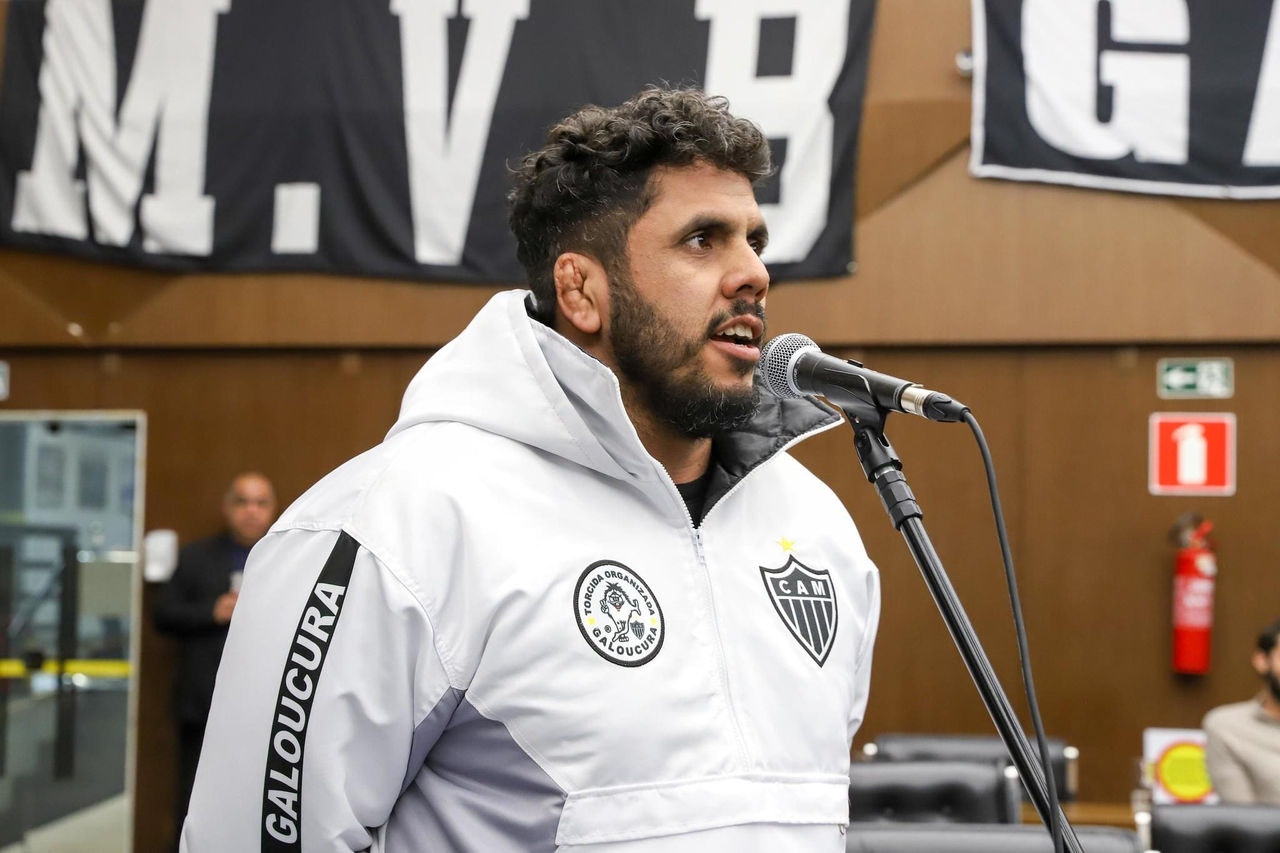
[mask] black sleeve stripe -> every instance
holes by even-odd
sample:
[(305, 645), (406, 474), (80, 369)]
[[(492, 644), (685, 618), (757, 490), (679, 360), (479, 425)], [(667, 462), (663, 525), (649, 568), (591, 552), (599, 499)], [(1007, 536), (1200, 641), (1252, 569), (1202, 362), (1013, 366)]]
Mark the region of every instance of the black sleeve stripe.
[(342, 531), (312, 590), (298, 622), (280, 683), (267, 753), (262, 820), (262, 850), (300, 853), (301, 801), (302, 766), (307, 728), (316, 687), (352, 574), (359, 543)]

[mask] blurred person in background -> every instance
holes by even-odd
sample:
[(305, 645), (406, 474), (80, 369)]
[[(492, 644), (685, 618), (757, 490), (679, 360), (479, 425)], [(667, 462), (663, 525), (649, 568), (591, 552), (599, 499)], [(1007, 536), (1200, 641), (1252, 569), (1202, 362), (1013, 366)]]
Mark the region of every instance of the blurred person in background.
[(233, 612), (237, 604), (240, 584), (250, 550), (266, 534), (276, 516), (276, 497), (271, 480), (257, 472), (243, 472), (234, 477), (223, 496), (221, 509), (225, 524), (223, 531), (182, 547), (174, 573), (162, 591), (153, 614), (158, 630), (175, 638), (177, 649), (172, 708), (178, 737), (178, 767), (175, 812), (175, 839), (187, 810), (211, 702), (216, 675)]
[(1207, 735), (1206, 758), (1207, 768), (1215, 790), (1223, 802), (1280, 805), (1280, 641), (1280, 619), (1262, 629), (1250, 660), (1264, 687), (1254, 699), (1213, 708), (1204, 718), (1202, 726)]

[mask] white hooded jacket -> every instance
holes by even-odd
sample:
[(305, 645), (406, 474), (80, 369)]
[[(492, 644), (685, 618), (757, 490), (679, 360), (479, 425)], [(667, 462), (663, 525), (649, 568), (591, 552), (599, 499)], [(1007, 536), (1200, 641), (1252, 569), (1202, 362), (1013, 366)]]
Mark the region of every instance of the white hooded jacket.
[(695, 527), (670, 476), (645, 450), (624, 410), (616, 378), (605, 366), (526, 314), (523, 290), (496, 295), (461, 335), (431, 358), (408, 387), (397, 423), (382, 443), (330, 473), (287, 510), (251, 554), (221, 666), (183, 842), (188, 853), (252, 850), (631, 853), (843, 851), (850, 743), (864, 713), (879, 604), (879, 580), (849, 516), (833, 493), (785, 452), (787, 446), (840, 420), (817, 401), (765, 399), (755, 423), (717, 443), (705, 518)]

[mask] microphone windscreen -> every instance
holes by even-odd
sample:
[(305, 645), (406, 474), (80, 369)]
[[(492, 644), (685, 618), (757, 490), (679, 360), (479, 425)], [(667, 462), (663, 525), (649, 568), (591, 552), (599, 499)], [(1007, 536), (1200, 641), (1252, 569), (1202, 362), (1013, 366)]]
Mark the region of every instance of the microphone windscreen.
[(819, 350), (816, 343), (803, 334), (795, 333), (787, 333), (773, 338), (765, 344), (762, 350), (758, 369), (765, 388), (779, 398), (796, 398), (806, 395), (795, 386), (792, 365), (794, 357), (798, 352), (807, 349)]

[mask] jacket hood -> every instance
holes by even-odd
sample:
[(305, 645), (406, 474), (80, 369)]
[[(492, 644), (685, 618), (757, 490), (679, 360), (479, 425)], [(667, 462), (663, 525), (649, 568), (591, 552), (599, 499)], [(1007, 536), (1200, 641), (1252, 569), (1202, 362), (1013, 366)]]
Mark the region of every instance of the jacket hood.
[(630, 479), (651, 471), (654, 466), (625, 412), (616, 376), (602, 363), (527, 313), (525, 302), (528, 291), (518, 290), (496, 294), (457, 337), (434, 354), (410, 382), (403, 399), (399, 416), (387, 438), (419, 423), (460, 422), (511, 439), (619, 479)]
[[(530, 317), (526, 309), (527, 289), (497, 293), (462, 332), (427, 361), (407, 387), (398, 419), (386, 437), (390, 438), (415, 425), (436, 422), (458, 422), (517, 441), (620, 480), (653, 479), (661, 468), (644, 448), (624, 408), (617, 378), (608, 367), (550, 328)], [(801, 436), (840, 423), (832, 409), (812, 399), (784, 400), (765, 394), (757, 416), (746, 429), (717, 440), (718, 456), (733, 459), (731, 478), (736, 479)]]

